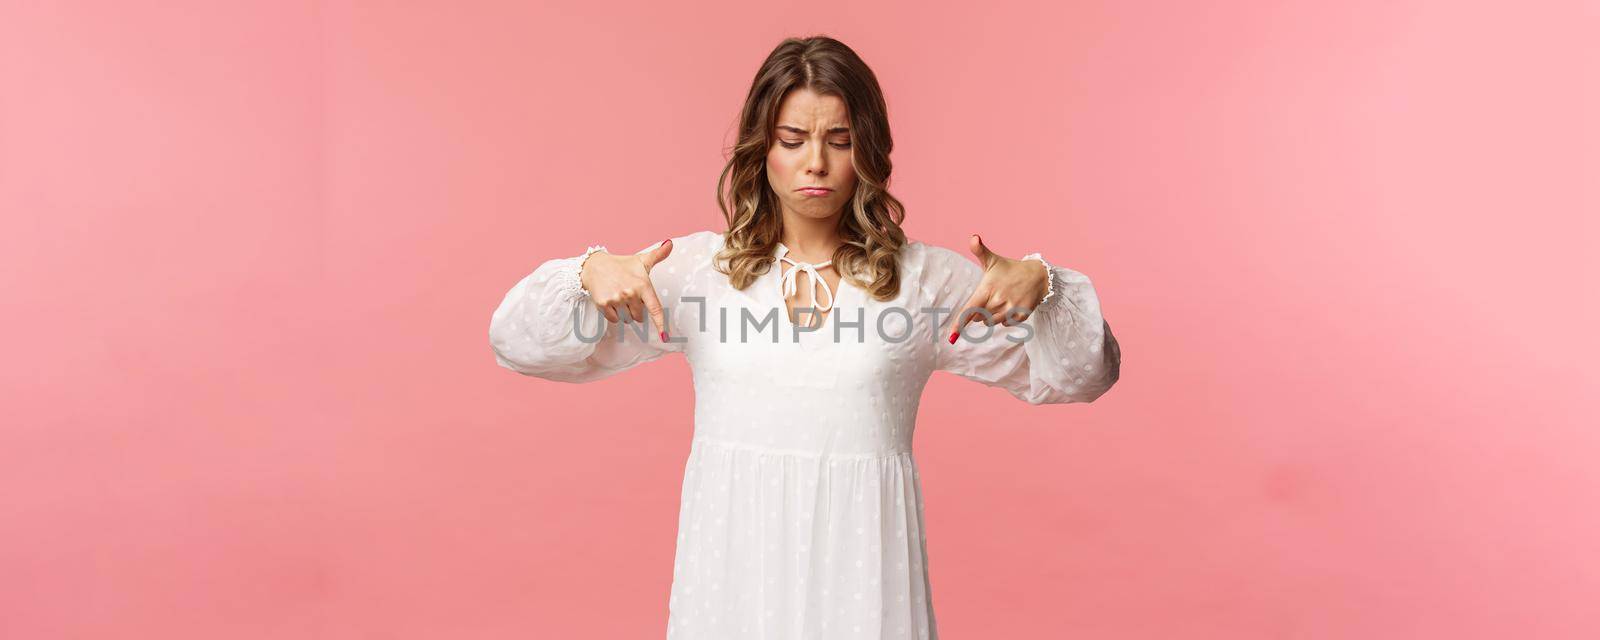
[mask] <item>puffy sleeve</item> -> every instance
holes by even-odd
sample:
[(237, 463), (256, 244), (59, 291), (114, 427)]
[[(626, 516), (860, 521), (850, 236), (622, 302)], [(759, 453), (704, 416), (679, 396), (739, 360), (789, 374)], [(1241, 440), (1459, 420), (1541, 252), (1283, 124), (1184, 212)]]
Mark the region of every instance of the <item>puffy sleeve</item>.
[[(673, 238), (673, 251), (649, 273), (668, 318), (669, 342), (662, 342), (647, 314), (643, 324), (633, 322), (630, 315), (625, 323), (610, 323), (582, 286), (578, 271), (584, 254), (548, 259), (512, 286), (492, 314), (488, 337), (497, 365), (522, 374), (561, 382), (580, 383), (608, 377), (671, 353), (683, 351), (685, 336), (675, 320), (683, 305), (677, 299), (697, 260), (705, 257), (701, 243), (709, 232), (702, 231)], [(644, 253), (660, 246), (661, 240), (635, 253)]]
[[(1037, 253), (1024, 257), (1038, 262), (1049, 274), (1048, 294), (1024, 323), (1016, 326), (983, 326), (981, 318), (967, 325), (954, 345), (943, 339), (938, 340), (937, 368), (986, 385), (1003, 388), (1012, 395), (1030, 404), (1090, 402), (1100, 397), (1120, 378), (1120, 348), (1103, 314), (1094, 286), (1083, 273), (1050, 264)], [(951, 310), (941, 327), (947, 337), (949, 321), (974, 292), (983, 274), (980, 265), (947, 248), (929, 246), (923, 281), (937, 307)]]

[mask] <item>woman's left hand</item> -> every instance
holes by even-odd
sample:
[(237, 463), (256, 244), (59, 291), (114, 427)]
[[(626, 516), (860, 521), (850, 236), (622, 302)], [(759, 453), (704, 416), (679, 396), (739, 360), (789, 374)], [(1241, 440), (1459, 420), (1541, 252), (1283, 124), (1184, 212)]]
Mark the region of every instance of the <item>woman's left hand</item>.
[[(1046, 295), (1049, 275), (1043, 263), (1035, 260), (1021, 260), (1004, 257), (989, 250), (975, 233), (969, 240), (969, 249), (979, 260), (984, 269), (983, 275), (972, 296), (958, 310), (952, 321), (949, 342), (953, 344), (967, 323), (980, 320), (987, 326), (995, 325), (1012, 326), (1025, 321)], [(987, 319), (979, 309), (987, 311)]]

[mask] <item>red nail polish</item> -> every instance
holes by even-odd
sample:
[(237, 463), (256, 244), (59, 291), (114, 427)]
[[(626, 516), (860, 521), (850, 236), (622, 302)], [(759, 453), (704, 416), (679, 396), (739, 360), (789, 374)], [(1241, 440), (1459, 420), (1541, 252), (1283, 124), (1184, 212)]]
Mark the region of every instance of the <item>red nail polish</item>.
[(659, 334), (661, 341), (665, 343), (668, 341), (667, 333), (663, 329)]
[(954, 344), (956, 341), (959, 334), (959, 330), (952, 333), (949, 337), (949, 343)]

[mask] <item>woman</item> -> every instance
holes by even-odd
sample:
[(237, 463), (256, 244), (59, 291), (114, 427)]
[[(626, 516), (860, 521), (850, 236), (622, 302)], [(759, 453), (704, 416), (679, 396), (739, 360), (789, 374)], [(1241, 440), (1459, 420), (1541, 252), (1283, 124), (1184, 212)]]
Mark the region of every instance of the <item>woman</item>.
[(910, 449), (922, 387), (935, 369), (1001, 388), (1029, 403), (1091, 402), (1119, 379), (1120, 352), (1088, 278), (1031, 254), (1017, 260), (993, 253), (974, 235), (969, 247), (982, 266), (954, 251), (908, 239), (900, 227), (904, 208), (887, 190), (892, 145), (883, 98), (873, 73), (848, 47), (828, 37), (784, 40), (760, 67), (742, 112), (738, 141), (719, 181), (718, 200), (727, 222), (725, 232), (700, 231), (661, 241), (636, 253), (613, 254), (595, 245), (582, 255), (546, 261), (512, 288), (493, 314), (489, 339), (501, 367), (564, 383), (598, 380), (670, 353), (684, 353), (694, 374), (695, 426), (683, 482), (667, 636), (681, 639), (938, 638), (929, 587), (919, 478)]

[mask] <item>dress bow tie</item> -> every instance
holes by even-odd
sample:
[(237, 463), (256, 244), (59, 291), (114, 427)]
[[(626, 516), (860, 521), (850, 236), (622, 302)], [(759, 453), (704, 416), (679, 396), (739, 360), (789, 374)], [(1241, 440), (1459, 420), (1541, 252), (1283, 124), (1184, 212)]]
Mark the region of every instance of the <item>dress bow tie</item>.
[[(812, 305), (816, 307), (819, 312), (827, 312), (832, 308), (834, 296), (830, 286), (817, 272), (817, 268), (825, 267), (831, 264), (831, 259), (815, 264), (795, 261), (784, 256), (779, 256), (779, 260), (794, 265), (784, 270), (780, 283), (784, 299), (794, 295), (797, 290), (797, 274), (803, 271), (810, 276), (812, 287), (811, 297)], [(827, 295), (828, 302), (824, 305), (818, 305), (816, 288), (819, 284)]]

